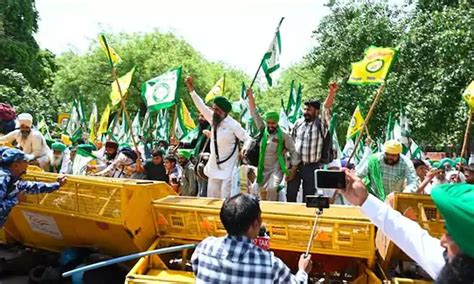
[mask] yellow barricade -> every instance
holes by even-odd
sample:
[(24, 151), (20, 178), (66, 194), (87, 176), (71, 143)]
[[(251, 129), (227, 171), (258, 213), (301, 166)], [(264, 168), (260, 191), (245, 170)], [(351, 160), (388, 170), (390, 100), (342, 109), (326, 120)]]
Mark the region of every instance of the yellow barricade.
[[(406, 193), (398, 193), (394, 193), (394, 208), (403, 215), (419, 223), (420, 226), (429, 232), (432, 236), (440, 238), (444, 231), (444, 226), (445, 222), (440, 213), (437, 209), (430, 195), (426, 195)], [(376, 238), (376, 245), (381, 257), (381, 265), (383, 270), (387, 270), (390, 264), (394, 259), (409, 260), (409, 258), (387, 237), (378, 230)], [(407, 282), (399, 282), (402, 283), (409, 283)]]
[[(374, 231), (374, 225), (361, 213), (360, 209), (356, 207), (337, 205), (325, 210), (319, 219), (318, 226), (311, 249), (311, 253), (353, 257), (367, 259), (370, 267), (375, 259)], [(221, 199), (202, 198), (170, 196), (153, 202), (153, 216), (158, 236), (164, 238), (173, 238), (194, 241), (199, 241), (209, 236), (224, 236), (226, 232), (220, 220), (219, 214), (222, 203)], [(270, 243), (271, 249), (302, 252), (304, 251), (310, 236), (316, 210), (312, 208), (307, 208), (302, 204), (262, 201), (261, 204), (263, 224), (269, 232), (271, 239)]]
[[(79, 176), (68, 176), (68, 181), (60, 190), (47, 194), (32, 195), (28, 194), (21, 197), (21, 202), (12, 211), (5, 228), (8, 234), (25, 245), (58, 251), (66, 247), (78, 246), (99, 248), (106, 253), (113, 255), (121, 255), (146, 250), (156, 238), (151, 209), (151, 200), (176, 194), (166, 183), (140, 180), (114, 179), (110, 178)], [(55, 181), (58, 175), (50, 173), (31, 171), (25, 176), (24, 180), (51, 182)]]

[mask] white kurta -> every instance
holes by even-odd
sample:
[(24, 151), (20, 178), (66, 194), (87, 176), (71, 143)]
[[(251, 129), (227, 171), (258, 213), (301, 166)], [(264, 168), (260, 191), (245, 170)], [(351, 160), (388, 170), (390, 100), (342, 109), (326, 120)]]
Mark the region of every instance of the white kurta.
[(433, 279), (437, 278), (441, 270), (446, 263), (443, 254), (445, 250), (441, 245), (439, 239), (430, 236), (428, 232), (420, 227), (419, 224), (403, 216), (397, 211), (393, 209), (387, 204), (381, 201), (374, 196), (369, 194), (368, 198), (361, 207), (362, 210), (377, 227), (385, 234), (402, 250), (425, 270)]
[[(219, 160), (222, 161), (233, 155), (232, 157), (222, 164), (217, 165), (216, 153), (214, 143), (214, 127), (211, 131), (210, 152), (210, 158), (204, 170), (204, 172), (209, 178), (227, 180), (232, 178), (232, 173), (234, 168), (237, 164), (239, 153), (238, 146), (232, 155), (232, 152), (237, 142), (238, 144), (238, 140), (243, 141), (245, 145), (252, 142), (251, 138), (237, 121), (228, 115), (219, 125), (217, 128), (217, 141), (219, 156)], [(191, 96), (194, 103), (200, 112), (212, 126), (212, 120), (213, 112), (202, 100), (195, 91), (192, 91)]]
[(27, 154), (33, 155), (35, 160), (37, 159), (41, 167), (42, 167), (49, 162), (49, 154), (51, 150), (46, 143), (46, 141), (42, 134), (38, 131), (32, 128), (29, 135), (26, 139), (22, 139), (20, 130), (15, 130), (4, 136), (0, 137), (0, 141), (4, 141), (9, 143), (17, 142), (19, 147), (21, 147), (24, 153)]

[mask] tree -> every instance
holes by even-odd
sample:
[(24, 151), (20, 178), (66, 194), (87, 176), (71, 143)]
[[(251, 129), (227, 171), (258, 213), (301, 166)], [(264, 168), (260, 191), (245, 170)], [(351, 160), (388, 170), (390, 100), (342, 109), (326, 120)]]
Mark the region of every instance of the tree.
[[(340, 1), (333, 1), (330, 14), (322, 20), (313, 34), (317, 42), (315, 48), (305, 59), (309, 61), (308, 68), (321, 70), (321, 86), (326, 85), (331, 80), (346, 82), (350, 72), (350, 63), (362, 60), (364, 49), (371, 45), (393, 47), (400, 47), (399, 59), (390, 75), (382, 98), (369, 125), (371, 136), (381, 137), (389, 112), (398, 113), (401, 105), (405, 105), (412, 124), (412, 136), (423, 145), (430, 144), (452, 143), (459, 145), (465, 123), (465, 107), (460, 95), (462, 91), (472, 79), (474, 58), (472, 47), (474, 42), (473, 30), (467, 27), (474, 27), (473, 6), (461, 1), (442, 1), (442, 9), (437, 1), (420, 1), (416, 2), (413, 10), (408, 10), (403, 7), (388, 5), (385, 1), (356, 3)], [(355, 87), (342, 83), (333, 112), (340, 117), (339, 121), (348, 121), (357, 102), (361, 102), (366, 112), (368, 107), (374, 98), (375, 87)]]
[[(118, 74), (123, 75), (135, 66), (136, 70), (127, 97), (127, 106), (129, 110), (134, 111), (141, 109), (143, 115), (145, 107), (140, 95), (142, 83), (163, 73), (168, 69), (179, 66), (183, 66), (183, 76), (192, 75), (195, 79), (196, 91), (203, 96), (210, 90), (216, 81), (226, 73), (225, 94), (232, 100), (238, 100), (241, 82), (248, 79), (243, 72), (226, 66), (222, 63), (209, 62), (186, 42), (170, 33), (161, 33), (157, 31), (146, 34), (120, 34), (108, 36), (110, 45), (116, 50), (124, 61), (118, 66)], [(57, 58), (57, 63), (60, 69), (56, 72), (53, 89), (53, 93), (62, 97), (65, 103), (71, 102), (73, 98), (79, 98), (89, 107), (94, 101), (100, 110), (104, 109), (106, 104), (110, 101), (109, 96), (113, 80), (107, 60), (103, 51), (99, 49), (98, 44), (94, 42), (87, 53), (80, 56), (70, 52), (64, 54)], [(195, 108), (182, 82), (179, 96), (195, 114)]]

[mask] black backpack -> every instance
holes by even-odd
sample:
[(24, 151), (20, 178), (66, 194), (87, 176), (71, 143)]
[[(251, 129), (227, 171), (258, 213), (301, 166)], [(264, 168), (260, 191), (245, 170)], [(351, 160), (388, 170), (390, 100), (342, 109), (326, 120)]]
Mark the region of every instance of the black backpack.
[(256, 142), (247, 152), (247, 154), (244, 162), (245, 164), (253, 166), (258, 167), (259, 158), (260, 152), (260, 146), (263, 135), (263, 131), (260, 131), (258, 135), (255, 138)]

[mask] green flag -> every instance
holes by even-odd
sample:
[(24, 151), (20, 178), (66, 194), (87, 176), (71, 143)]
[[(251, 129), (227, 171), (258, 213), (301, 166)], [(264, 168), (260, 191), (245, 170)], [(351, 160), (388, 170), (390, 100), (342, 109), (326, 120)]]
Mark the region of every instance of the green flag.
[(163, 109), (159, 111), (158, 110), (157, 118), (155, 126), (155, 139), (160, 140), (164, 140), (169, 141), (169, 129), (170, 121), (169, 110), (167, 109)]
[(37, 123), (37, 127), (38, 131), (39, 131), (44, 135), (45, 139), (50, 140), (52, 139), (51, 134), (50, 136), (49, 128), (45, 120), (44, 116), (41, 116), (41, 120)]
[(279, 30), (281, 23), (278, 26), (274, 37), (267, 52), (264, 55), (262, 60), (261, 65), (266, 77), (268, 83), (271, 87), (273, 82), (272, 73), (280, 68), (280, 64), (281, 44), (281, 39)]
[(66, 132), (69, 136), (73, 142), (75, 142), (79, 139), (82, 138), (84, 125), (85, 123), (85, 115), (83, 110), (82, 103), (81, 101), (75, 99), (73, 102), (73, 106), (72, 106), (69, 119), (66, 128)]
[(75, 175), (86, 175), (86, 173), (87, 167), (86, 169), (87, 164), (96, 158), (94, 155), (84, 150), (79, 148), (80, 149), (77, 149), (76, 153), (72, 167), (72, 174)]
[(296, 120), (303, 116), (303, 113), (301, 109), (302, 101), (302, 86), (300, 83), (298, 88), (297, 90), (294, 86), (294, 79), (291, 83), (289, 100), (288, 101), (286, 112), (289, 120), (293, 125), (296, 121)]
[(244, 82), (243, 81), (241, 86), (240, 101), (239, 99), (240, 107), (240, 121), (245, 124), (249, 123), (248, 122), (251, 118), (251, 116), (249, 108), (248, 99), (246, 93), (246, 87)]
[(142, 88), (141, 95), (148, 109), (152, 112), (167, 108), (177, 103), (178, 99), (178, 91), (180, 83), (181, 72), (182, 68), (178, 67), (170, 70), (159, 76), (147, 81), (143, 83)]
[(132, 131), (135, 137), (136, 136), (142, 136), (141, 130), (142, 132), (140, 121), (140, 111), (137, 111), (137, 112), (132, 122)]
[(393, 139), (394, 139), (394, 123), (392, 119), (392, 113), (390, 112), (389, 114), (388, 121), (386, 129), (385, 137), (385, 141), (387, 141)]
[(290, 122), (287, 116), (284, 108), (282, 107), (281, 106), (280, 112), (279, 121), (278, 125), (286, 132), (289, 132), (290, 128)]
[(122, 111), (122, 115), (121, 124), (119, 128), (118, 137), (118, 142), (121, 143), (129, 143), (130, 141), (130, 136), (129, 131), (130, 127), (126, 118), (125, 113), (126, 112)]

